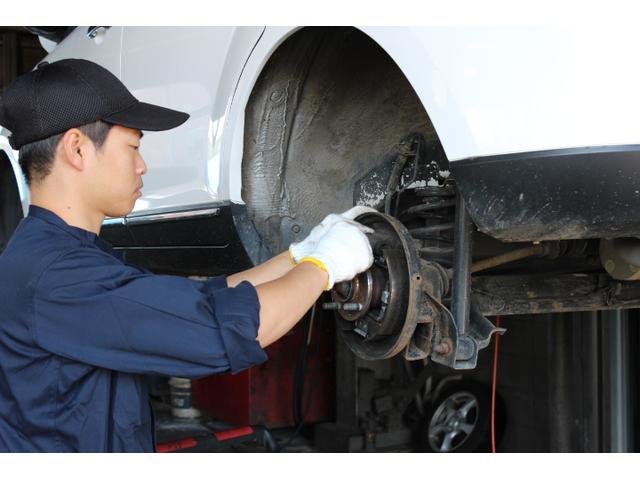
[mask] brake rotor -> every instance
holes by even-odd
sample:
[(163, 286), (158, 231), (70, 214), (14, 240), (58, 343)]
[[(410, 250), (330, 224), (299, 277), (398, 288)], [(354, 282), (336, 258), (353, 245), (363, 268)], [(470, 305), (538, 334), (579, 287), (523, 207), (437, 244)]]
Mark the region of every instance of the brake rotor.
[[(353, 280), (336, 284), (331, 292), (333, 303), (324, 306), (335, 310), (340, 334), (348, 346), (358, 357), (368, 360), (378, 360), (392, 357), (406, 349), (405, 356), (411, 357), (410, 344), (419, 323), (430, 323), (429, 315), (425, 311), (428, 301), (423, 292), (423, 283), (418, 252), (414, 241), (405, 226), (393, 217), (378, 212), (359, 215), (357, 221), (374, 229), (374, 233), (368, 235), (375, 261), (370, 269), (356, 276)], [(423, 349), (430, 347), (430, 335), (422, 331), (420, 343)], [(429, 352), (421, 351), (416, 358), (425, 358)]]

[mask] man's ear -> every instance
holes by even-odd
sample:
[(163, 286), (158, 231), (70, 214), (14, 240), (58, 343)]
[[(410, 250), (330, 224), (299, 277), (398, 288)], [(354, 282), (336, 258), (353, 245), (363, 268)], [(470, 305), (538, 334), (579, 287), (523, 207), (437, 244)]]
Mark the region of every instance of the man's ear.
[(89, 143), (91, 143), (84, 133), (75, 127), (65, 132), (60, 142), (60, 148), (62, 148), (64, 161), (76, 170), (81, 171), (85, 168), (85, 164), (87, 156), (87, 148)]

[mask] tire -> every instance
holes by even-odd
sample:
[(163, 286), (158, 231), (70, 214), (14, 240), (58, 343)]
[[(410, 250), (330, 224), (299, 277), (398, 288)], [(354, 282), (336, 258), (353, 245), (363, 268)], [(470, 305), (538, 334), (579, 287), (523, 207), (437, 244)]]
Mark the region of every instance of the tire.
[[(489, 452), (491, 447), (491, 390), (485, 386), (472, 381), (462, 381), (445, 388), (427, 410), (420, 424), (418, 435), (419, 450), (425, 452), (433, 452), (450, 453)], [(503, 430), (504, 409), (501, 401), (496, 400), (496, 442), (498, 442)]]

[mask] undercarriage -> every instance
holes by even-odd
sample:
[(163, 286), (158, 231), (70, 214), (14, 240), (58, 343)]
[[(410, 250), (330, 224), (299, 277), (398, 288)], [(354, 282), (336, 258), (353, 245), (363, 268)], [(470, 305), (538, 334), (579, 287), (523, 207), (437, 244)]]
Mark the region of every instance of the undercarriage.
[(477, 231), (454, 180), (442, 166), (423, 157), (424, 139), (414, 134), (399, 143), (399, 155), (388, 169), (371, 172), (357, 183), (355, 204), (378, 194), (380, 213), (361, 215), (357, 220), (375, 230), (369, 236), (375, 259), (373, 267), (351, 281), (336, 285), (332, 292), (332, 303), (324, 303), (324, 308), (336, 311), (339, 332), (354, 353), (364, 360), (379, 360), (402, 353), (407, 360), (421, 360), (427, 358), (455, 369), (475, 368), (479, 351), (488, 345), (492, 334), (505, 332), (488, 321), (488, 316), (612, 309), (638, 307), (640, 289), (633, 281), (615, 279), (601, 266), (600, 253), (620, 271), (631, 271), (633, 263), (627, 260), (637, 243), (628, 238), (625, 243), (605, 241), (583, 239), (503, 244)]

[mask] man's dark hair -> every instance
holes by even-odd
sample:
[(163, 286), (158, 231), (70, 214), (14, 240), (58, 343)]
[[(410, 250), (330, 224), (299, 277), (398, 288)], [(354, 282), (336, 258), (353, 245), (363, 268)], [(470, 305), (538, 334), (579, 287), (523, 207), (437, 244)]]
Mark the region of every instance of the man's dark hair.
[[(28, 185), (42, 180), (50, 173), (56, 150), (65, 132), (47, 138), (23, 145), (19, 150), (19, 163), (26, 179)], [(98, 151), (102, 147), (113, 125), (103, 121), (99, 120), (98, 121), (78, 127), (93, 143)]]

